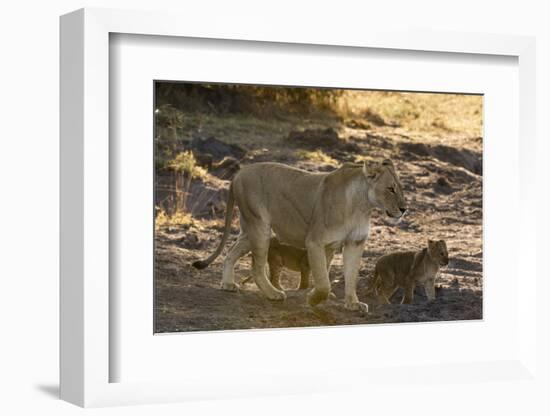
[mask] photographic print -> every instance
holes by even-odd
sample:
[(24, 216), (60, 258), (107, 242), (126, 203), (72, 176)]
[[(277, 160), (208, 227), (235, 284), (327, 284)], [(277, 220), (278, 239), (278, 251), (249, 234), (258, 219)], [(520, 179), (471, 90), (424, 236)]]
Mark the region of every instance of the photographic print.
[(155, 333), (466, 320), (482, 320), (483, 273), (482, 264), (483, 209), (482, 194), (483, 96), (474, 94), (411, 92), (301, 87), (154, 81), (154, 222), (155, 226), (154, 273), (154, 329)]

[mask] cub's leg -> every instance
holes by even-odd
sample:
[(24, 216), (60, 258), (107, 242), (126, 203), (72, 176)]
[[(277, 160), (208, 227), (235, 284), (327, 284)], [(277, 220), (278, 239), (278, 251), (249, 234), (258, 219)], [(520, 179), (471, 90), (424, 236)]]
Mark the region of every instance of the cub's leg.
[(415, 282), (409, 282), (404, 288), (405, 292), (401, 302), (403, 304), (408, 304), (412, 303), (414, 296)]
[(331, 274), (330, 273), (331, 264), (335, 253), (335, 250), (328, 248), (325, 249), (325, 254), (327, 265), (327, 273)]
[(371, 296), (380, 296), (381, 289), (380, 284), (380, 277), (379, 272), (375, 266), (375, 268), (373, 274), (368, 283), (367, 294)]
[(300, 274), (301, 272), (300, 280), (299, 289), (307, 289), (309, 286), (310, 274), (311, 272), (308, 261), (307, 256), (306, 257), (305, 255), (300, 264)]
[(435, 298), (435, 279), (428, 279), (424, 284), (425, 291), (427, 296), (428, 300), (434, 300)]
[(391, 299), (398, 288), (396, 287), (393, 287), (383, 290), (381, 297), (384, 303), (389, 304), (391, 304), (390, 298)]
[(364, 247), (364, 240), (361, 241), (349, 243), (345, 245), (343, 253), (345, 288), (345, 308), (351, 310), (360, 310), (368, 313), (368, 305), (359, 301), (356, 292), (356, 286), (358, 273), (359, 271), (362, 254)]
[[(334, 256), (335, 250), (328, 248), (326, 250), (325, 248), (325, 253), (327, 264), (327, 273), (329, 277), (329, 281), (330, 279), (330, 274), (331, 264)], [(331, 291), (329, 295), (330, 298), (335, 299), (337, 298), (335, 294)]]
[(280, 275), (282, 271), (283, 267), (283, 262), (281, 256), (278, 254), (271, 254), (271, 252), (268, 256), (269, 274), (269, 279), (271, 283), (276, 289), (281, 290), (280, 281)]
[(395, 273), (391, 270), (387, 270), (383, 271), (379, 271), (378, 274), (379, 276), (378, 287), (380, 299), (383, 303), (387, 304), (391, 304), (390, 300), (398, 288), (395, 281)]
[(221, 288), (227, 291), (237, 291), (239, 287), (235, 282), (234, 271), (234, 267), (236, 262), (250, 251), (250, 243), (245, 233), (241, 233), (229, 251), (224, 261)]
[(392, 277), (383, 272), (375, 270), (374, 275), (372, 279), (372, 285), (367, 292), (372, 296), (376, 297), (377, 302), (383, 304), (389, 305), (391, 296), (395, 290), (393, 287)]
[(307, 249), (309, 265), (311, 269), (313, 277), (314, 287), (308, 294), (307, 299), (309, 305), (313, 307), (326, 300), (329, 295), (331, 286), (327, 271), (327, 265), (324, 247), (318, 243), (306, 240), (306, 249)]
[(283, 300), (287, 297), (284, 292), (274, 287), (266, 276), (266, 268), (268, 253), (270, 242), (270, 227), (266, 224), (261, 223), (254, 230), (249, 233), (249, 238), (253, 260), (252, 263), (252, 274), (257, 285), (261, 292), (270, 300)]

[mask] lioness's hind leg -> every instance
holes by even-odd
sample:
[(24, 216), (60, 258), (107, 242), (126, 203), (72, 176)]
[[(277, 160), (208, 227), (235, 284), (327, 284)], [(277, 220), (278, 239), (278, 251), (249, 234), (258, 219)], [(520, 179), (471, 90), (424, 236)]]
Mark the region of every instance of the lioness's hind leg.
[(237, 291), (239, 287), (235, 282), (234, 271), (234, 267), (239, 258), (247, 254), (250, 250), (250, 243), (246, 235), (247, 234), (241, 234), (231, 248), (228, 253), (224, 261), (223, 272), (221, 284), (221, 289), (228, 291)]
[(251, 246), (251, 250), (253, 258), (252, 267), (252, 273), (257, 286), (266, 297), (271, 300), (285, 300), (286, 298), (284, 291), (278, 289), (273, 286), (267, 277), (266, 272), (266, 268), (268, 253), (270, 242), (270, 228), (264, 225), (257, 228), (254, 233), (249, 236)]

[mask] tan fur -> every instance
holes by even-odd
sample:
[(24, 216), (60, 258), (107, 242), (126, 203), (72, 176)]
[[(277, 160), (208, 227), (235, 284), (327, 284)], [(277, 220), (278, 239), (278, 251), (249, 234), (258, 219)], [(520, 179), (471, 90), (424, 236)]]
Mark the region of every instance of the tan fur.
[(359, 302), (356, 293), (356, 281), (365, 241), (369, 234), (370, 216), (373, 209), (378, 208), (394, 219), (400, 218), (406, 209), (402, 188), (391, 161), (386, 160), (379, 164), (347, 164), (330, 173), (313, 173), (276, 163), (258, 163), (243, 167), (236, 175), (231, 184), (227, 203), (226, 224), (220, 245), (208, 259), (193, 263), (198, 268), (206, 267), (220, 254), (229, 234), (234, 203), (239, 206), (241, 233), (225, 258), (221, 287), (225, 290), (238, 290), (234, 277), (234, 266), (237, 260), (248, 252), (252, 252), (252, 273), (259, 288), (271, 300), (282, 300), (286, 297), (284, 292), (274, 287), (266, 276), (265, 270), (272, 230), (282, 243), (307, 250), (309, 264), (313, 275), (314, 289), (308, 294), (308, 303), (313, 306), (327, 299), (330, 292), (330, 283), (327, 271), (326, 248), (343, 248), (345, 288), (345, 304), (348, 309), (367, 310), (367, 305)]
[(428, 299), (431, 300), (435, 299), (435, 280), (440, 267), (448, 264), (448, 253), (446, 243), (442, 240), (436, 241), (428, 240), (428, 247), (416, 252), (412, 251), (391, 253), (383, 256), (377, 261), (373, 278), (373, 282), (369, 291), (378, 295), (379, 299), (383, 302), (390, 303), (389, 300), (398, 288), (403, 288), (405, 292), (401, 303), (411, 303), (414, 295), (414, 290), (417, 285), (421, 285), (425, 288)]
[[(298, 289), (305, 289), (309, 288), (311, 270), (309, 266), (308, 256), (306, 250), (280, 243), (276, 237), (271, 238), (268, 255), (269, 279), (273, 286), (279, 290), (283, 290), (280, 284), (280, 275), (284, 268), (294, 271), (300, 272), (300, 281)], [(330, 264), (333, 257), (333, 249), (326, 249), (327, 264), (327, 268), (330, 269)], [(252, 279), (252, 274), (240, 283), (244, 284)]]

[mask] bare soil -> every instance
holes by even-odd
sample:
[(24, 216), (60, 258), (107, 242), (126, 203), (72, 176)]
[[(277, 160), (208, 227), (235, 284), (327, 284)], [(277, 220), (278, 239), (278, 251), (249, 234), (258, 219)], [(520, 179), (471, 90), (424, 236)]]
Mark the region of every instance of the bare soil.
[[(265, 298), (252, 281), (242, 286), (237, 294), (219, 290), (224, 253), (205, 270), (193, 269), (191, 262), (205, 257), (215, 249), (221, 236), (227, 188), (231, 174), (211, 174), (192, 182), (187, 204), (194, 218), (190, 223), (157, 227), (155, 241), (155, 332), (168, 332), (390, 323), (482, 319), (482, 177), (481, 138), (448, 133), (421, 135), (395, 126), (367, 124), (354, 120), (332, 132), (330, 126), (305, 131), (284, 129), (268, 138), (251, 131), (242, 142), (220, 132), (211, 143), (217, 152), (214, 161), (227, 157), (236, 157), (241, 165), (262, 161), (276, 161), (312, 171), (330, 171), (343, 162), (390, 157), (395, 163), (409, 203), (409, 212), (399, 225), (389, 225), (380, 213), (375, 212), (371, 224), (371, 233), (365, 247), (358, 285), (358, 297), (369, 304), (368, 314), (346, 311), (343, 306), (342, 255), (336, 255), (330, 275), (336, 297), (314, 309), (306, 305), (306, 290), (297, 290), (299, 273), (283, 271), (282, 284), (288, 294), (285, 302), (272, 302)], [(365, 293), (377, 257), (393, 251), (422, 249), (428, 239), (446, 239), (451, 263), (441, 270), (435, 300), (428, 302), (422, 289), (418, 288), (412, 305), (400, 305), (400, 292), (394, 296), (392, 305), (378, 305)], [(246, 279), (250, 269), (250, 256), (245, 256), (236, 265), (237, 281)], [(319, 151), (327, 157), (322, 160), (300, 157), (300, 151)], [(238, 235), (238, 220), (235, 214), (232, 239)], [(230, 144), (225, 152), (218, 142)], [(162, 206), (161, 195), (157, 193), (157, 204)]]

